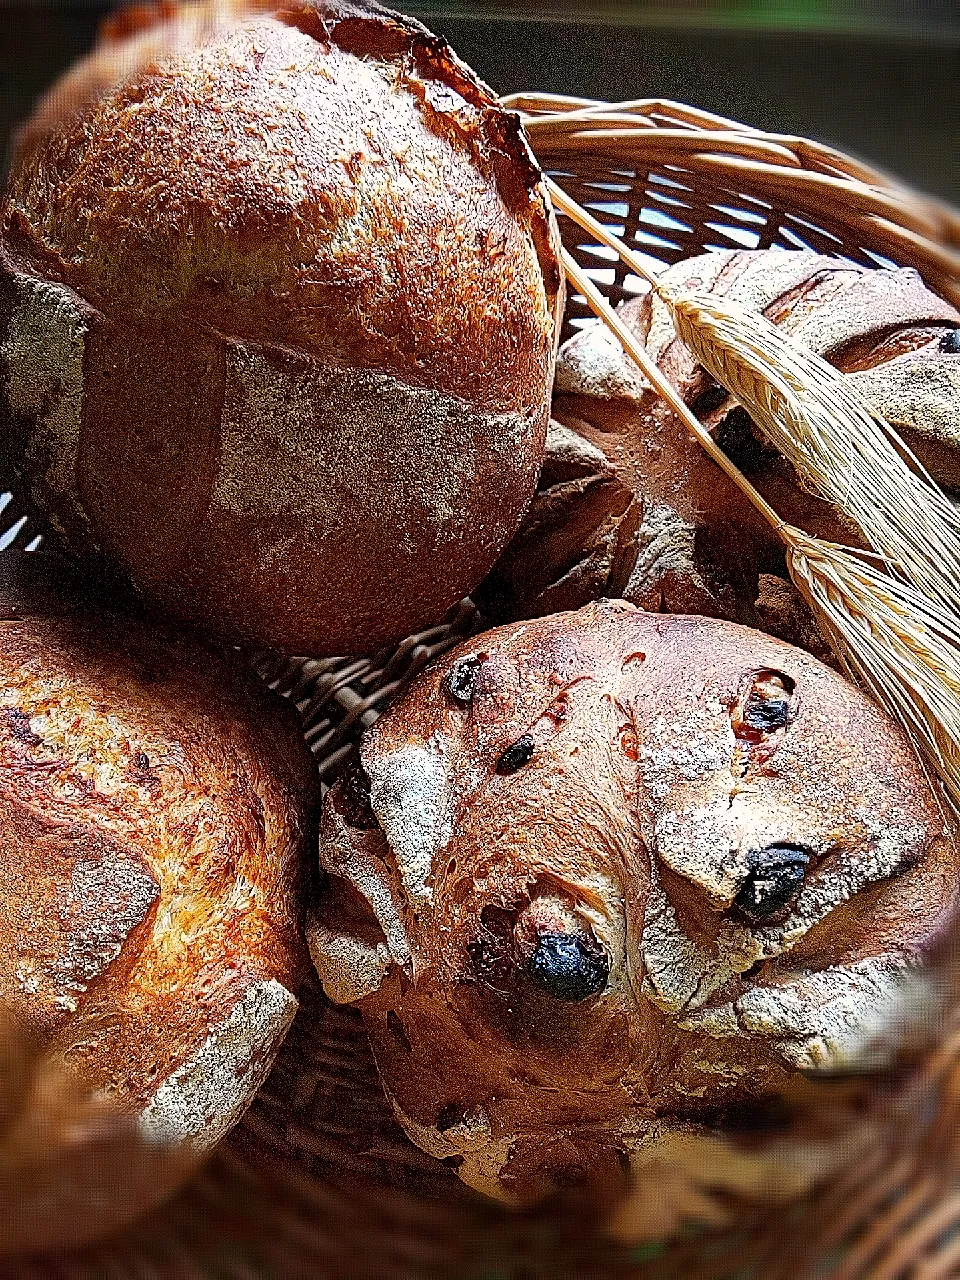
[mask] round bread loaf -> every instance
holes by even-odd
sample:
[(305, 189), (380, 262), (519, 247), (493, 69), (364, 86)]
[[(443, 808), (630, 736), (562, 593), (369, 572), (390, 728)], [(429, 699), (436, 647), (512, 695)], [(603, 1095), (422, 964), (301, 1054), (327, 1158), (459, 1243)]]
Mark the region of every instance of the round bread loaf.
[(0, 405), (0, 442), (38, 506), (70, 545), (98, 551), (123, 568), (149, 602), (227, 638), (313, 654), (367, 650), (421, 628), (474, 588), (518, 526), (541, 462), (562, 297), (553, 216), (518, 121), (444, 44), (413, 21), (359, 0), (298, 0), (294, 3), (208, 3), (132, 11), (109, 26), (96, 51), (52, 89), (18, 139), (0, 224), (0, 344), (5, 370)]
[(33, 1250), (72, 1245), (112, 1230), (165, 1196), (237, 1120), (263, 1080), (296, 1009), (295, 993), (305, 969), (300, 897), (302, 872), (316, 817), (317, 777), (294, 713), (239, 664), (169, 634), (157, 634), (130, 616), (89, 613), (84, 605), (65, 604), (34, 579), (42, 557), (29, 554), (24, 571), (33, 581), (0, 582), (0, 1112), (0, 1249)]
[[(648, 609), (723, 617), (772, 632), (804, 647), (820, 647), (809, 613), (787, 583), (781, 541), (642, 376), (606, 327), (598, 324), (570, 338), (560, 353), (545, 464), (537, 493), (519, 532), (481, 593), (485, 609), (496, 621), (578, 607), (600, 596), (620, 596)], [(666, 285), (716, 294), (761, 312), (845, 373), (870, 404), (889, 420), (942, 485), (960, 489), (960, 313), (930, 292), (914, 270), (872, 270), (804, 251), (718, 251), (681, 262), (663, 274)], [(711, 379), (676, 335), (665, 305), (646, 294), (621, 306), (620, 315), (726, 453), (784, 519), (826, 539), (856, 544), (857, 532), (826, 503), (804, 492), (791, 466), (762, 440), (744, 409)]]
[[(424, 1149), (455, 1164), (469, 1185), (505, 1200), (527, 1200), (577, 1180), (611, 1185), (627, 1165), (645, 1188), (649, 1223), (664, 1175), (771, 1195), (791, 1193), (855, 1150), (865, 1130), (836, 1130), (856, 1112), (842, 1074), (878, 1071), (916, 1051), (933, 1027), (941, 990), (930, 962), (956, 909), (960, 856), (902, 731), (851, 685), (808, 653), (725, 620), (649, 614), (619, 600), (478, 635), (432, 668), (368, 731), (361, 746), (362, 769), (330, 790), (321, 822), (321, 857), (330, 888), (307, 932), (327, 995), (361, 1008), (386, 1087), (407, 1133)], [(717, 1136), (739, 1116), (778, 1112), (797, 1117), (788, 1143), (738, 1155)]]

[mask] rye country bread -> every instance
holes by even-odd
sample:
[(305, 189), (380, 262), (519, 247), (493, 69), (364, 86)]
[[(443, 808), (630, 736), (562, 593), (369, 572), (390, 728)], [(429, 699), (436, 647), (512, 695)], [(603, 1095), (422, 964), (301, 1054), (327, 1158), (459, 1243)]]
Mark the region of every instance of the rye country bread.
[(361, 0), (133, 6), (108, 24), (97, 47), (50, 91), (17, 138), (0, 223), (0, 451), (11, 458), (22, 486), (69, 546), (96, 550), (127, 573), (148, 603), (224, 637), (309, 654), (370, 650), (432, 622), (480, 581), (519, 524), (541, 462), (563, 295), (552, 211), (519, 123), (446, 45), (414, 21)]
[(296, 991), (307, 966), (301, 919), (303, 876), (315, 829), (319, 782), (292, 708), (270, 693), (240, 663), (119, 613), (90, 613), (88, 602), (53, 589), (40, 554), (7, 555), (0, 562), (0, 1101), (0, 1249), (23, 1251), (74, 1245), (112, 1230), (168, 1195), (240, 1116), (264, 1078), (297, 1007)]
[[(865, 1080), (910, 1056), (934, 1033), (942, 988), (932, 961), (955, 914), (960, 855), (903, 732), (854, 687), (808, 653), (722, 619), (650, 614), (619, 600), (493, 630), (462, 645), (427, 672), (364, 736), (359, 768), (329, 791), (321, 823), (321, 860), (330, 884), (307, 934), (327, 995), (361, 1008), (386, 1089), (409, 1136), (425, 1150), (450, 1161), (471, 1186), (500, 1199), (522, 1203), (581, 1181), (608, 1189), (632, 1177), (638, 1196), (622, 1221), (639, 1234), (667, 1229), (705, 1187), (775, 1197), (796, 1194), (869, 1139), (868, 1127), (851, 1124)], [(737, 1117), (784, 1116), (761, 1147), (736, 1145)]]
[[(545, 462), (538, 489), (520, 531), (496, 567), (479, 598), (493, 621), (580, 607), (598, 596), (620, 596), (647, 609), (723, 617), (765, 630), (826, 656), (809, 612), (787, 579), (782, 544), (769, 525), (703, 450), (602, 323), (573, 336), (560, 351)], [(865, 399), (893, 425), (942, 486), (960, 491), (960, 313), (931, 292), (913, 269), (874, 270), (804, 251), (717, 251), (681, 262), (662, 275), (667, 285), (712, 293), (757, 310), (844, 372)], [(856, 544), (857, 533), (829, 504), (803, 491), (791, 466), (765, 443), (744, 409), (711, 378), (677, 337), (665, 305), (647, 293), (619, 308), (623, 319), (721, 447), (782, 517), (819, 537)]]

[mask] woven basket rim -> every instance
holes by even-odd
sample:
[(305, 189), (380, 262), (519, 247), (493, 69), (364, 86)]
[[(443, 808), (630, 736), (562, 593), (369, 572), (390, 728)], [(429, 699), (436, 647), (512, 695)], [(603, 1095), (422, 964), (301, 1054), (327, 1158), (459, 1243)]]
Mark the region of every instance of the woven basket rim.
[(503, 104), (520, 113), (541, 163), (549, 170), (559, 163), (560, 156), (590, 153), (642, 164), (654, 158), (662, 165), (674, 164), (710, 174), (722, 187), (747, 185), (781, 200), (793, 198), (808, 215), (828, 214), (861, 231), (867, 243), (918, 268), (933, 290), (960, 305), (960, 211), (937, 199), (923, 195), (892, 176), (829, 145), (796, 135), (768, 132), (668, 99), (639, 99), (618, 103), (527, 91), (505, 96)]

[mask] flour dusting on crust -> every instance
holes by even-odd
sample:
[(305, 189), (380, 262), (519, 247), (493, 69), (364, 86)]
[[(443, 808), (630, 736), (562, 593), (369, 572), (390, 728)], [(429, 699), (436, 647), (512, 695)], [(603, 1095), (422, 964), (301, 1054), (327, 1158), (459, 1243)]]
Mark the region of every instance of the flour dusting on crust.
[(206, 1041), (189, 1061), (169, 1076), (160, 1086), (140, 1115), (140, 1129), (146, 1138), (159, 1146), (183, 1142), (198, 1150), (209, 1150), (236, 1123), (268, 1074), (275, 1053), (296, 1012), (297, 1000), (280, 982), (272, 979), (251, 984), (223, 1021), (212, 1028)]
[(662, 888), (655, 866), (652, 872), (640, 943), (643, 966), (641, 994), (666, 1012), (676, 1015), (703, 1002), (732, 978), (750, 968), (760, 954), (760, 946), (747, 929), (726, 920), (719, 930), (715, 949), (711, 950), (686, 934), (680, 926), (676, 912)]
[(894, 360), (888, 361), (869, 369), (857, 371), (847, 375), (853, 385), (864, 397), (873, 409), (894, 424), (907, 427), (955, 448), (960, 446), (960, 357), (948, 362), (944, 359), (934, 359), (923, 349)]
[(929, 975), (907, 965), (903, 957), (887, 954), (799, 976), (793, 981), (770, 987), (754, 986), (734, 1002), (690, 1016), (681, 1025), (719, 1037), (751, 1033), (771, 1036), (788, 1065), (803, 1070), (877, 1069), (887, 1065), (905, 1031), (935, 1014), (937, 1003), (935, 984)]
[(636, 559), (623, 593), (625, 599), (635, 602), (648, 598), (650, 592), (657, 590), (664, 577), (671, 572), (697, 580), (700, 576), (695, 561), (695, 527), (667, 504), (649, 504), (644, 507), (642, 521), (634, 540), (638, 548)]
[(358, 519), (390, 527), (412, 547), (422, 545), (425, 523), (439, 548), (457, 543), (463, 535), (461, 514), (481, 473), (485, 475), (492, 454), (497, 466), (511, 471), (536, 449), (545, 426), (540, 413), (482, 413), (464, 401), (431, 389), (411, 386), (383, 373), (326, 368), (306, 355), (229, 341), (219, 470), (214, 487), (213, 504), (236, 516), (280, 517), (309, 515), (316, 518), (325, 533), (351, 535)]
[(0, 347), (6, 374), (6, 392), (12, 416), (35, 423), (30, 449), (32, 475), (40, 475), (58, 503), (68, 504), (73, 516), (86, 524), (86, 518), (76, 498), (76, 467), (79, 455), (84, 387), (83, 361), (90, 314), (71, 289), (11, 271), (17, 297), (6, 339)]
[(434, 859), (449, 842), (453, 834), (453, 798), (450, 769), (445, 741), (435, 733), (425, 747), (412, 745), (382, 756), (364, 754), (364, 763), (370, 778), (372, 808), (394, 852), (401, 877), (414, 908), (428, 903), (432, 897), (431, 879)]
[(327, 998), (338, 1004), (349, 1004), (373, 993), (379, 988), (392, 963), (391, 953), (385, 944), (368, 942), (362, 938), (329, 929), (315, 918), (308, 928), (308, 939), (311, 955)]
[(548, 423), (545, 447), (546, 458), (554, 464), (558, 463), (573, 467), (587, 474), (606, 471), (610, 469), (606, 458), (602, 451), (577, 432), (552, 417)]
[(555, 381), (555, 392), (577, 394), (611, 399), (622, 398), (638, 401), (649, 386), (638, 367), (626, 354), (622, 346), (605, 324), (598, 321), (589, 325), (567, 341), (559, 353)]

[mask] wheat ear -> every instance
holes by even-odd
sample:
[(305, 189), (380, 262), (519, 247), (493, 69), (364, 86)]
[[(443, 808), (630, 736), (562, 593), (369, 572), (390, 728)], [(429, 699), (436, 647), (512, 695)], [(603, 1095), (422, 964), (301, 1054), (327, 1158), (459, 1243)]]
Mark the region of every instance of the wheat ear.
[(551, 194), (557, 206), (615, 252), (650, 285), (669, 310), (678, 334), (710, 374), (743, 404), (765, 437), (794, 467), (803, 484), (847, 514), (870, 546), (887, 559), (893, 572), (901, 572), (952, 609), (960, 610), (960, 517), (890, 426), (863, 401), (847, 378), (807, 348), (795, 342), (763, 316), (727, 299), (665, 288), (646, 264), (618, 238), (551, 181)]
[(725, 299), (721, 307), (707, 295), (675, 296), (672, 309), (676, 331), (710, 373), (739, 399), (770, 443), (790, 462), (807, 487), (840, 508), (851, 518), (867, 542), (892, 565), (952, 610), (960, 610), (960, 519), (955, 508), (920, 466), (892, 428), (866, 404), (846, 377), (810, 350), (789, 339), (764, 317)]
[(960, 815), (960, 628), (956, 616), (910, 584), (896, 579), (850, 551), (794, 531), (786, 556), (791, 577), (809, 604), (825, 636), (852, 679), (862, 687), (905, 728), (919, 754), (942, 783), (955, 814)]
[[(870, 554), (815, 539), (782, 519), (719, 447), (659, 369), (635, 333), (627, 327), (573, 257), (563, 249), (563, 263), (568, 279), (615, 335), (649, 381), (714, 460), (777, 531), (785, 544), (788, 570), (846, 671), (905, 729), (933, 778), (939, 779), (955, 815), (960, 812), (960, 632), (956, 611), (945, 602), (943, 591), (931, 592), (925, 582), (910, 582), (905, 573), (888, 571), (903, 560), (884, 555), (877, 566)], [(864, 511), (865, 535), (870, 536), (870, 512)], [(724, 386), (728, 366), (715, 375)], [(824, 429), (829, 434), (831, 419), (826, 417)], [(763, 375), (755, 371), (753, 377), (762, 384)]]

